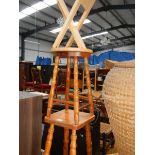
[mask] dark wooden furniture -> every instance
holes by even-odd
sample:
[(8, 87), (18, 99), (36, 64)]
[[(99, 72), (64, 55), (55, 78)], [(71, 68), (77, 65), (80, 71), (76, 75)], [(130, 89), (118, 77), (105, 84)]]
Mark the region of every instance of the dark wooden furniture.
[(101, 69), (100, 68), (96, 69), (96, 89), (97, 91), (102, 90), (103, 84), (104, 81), (107, 74), (110, 70), (110, 69), (105, 68)]
[[(53, 74), (53, 72), (54, 64), (50, 64), (52, 65), (34, 65), (30, 67), (36, 68), (40, 68), (41, 75), (42, 79), (42, 82), (46, 84), (49, 84), (51, 78)], [(60, 65), (59, 68), (60, 73), (62, 70), (62, 73), (65, 68), (66, 70), (66, 65)], [(65, 77), (60, 75), (61, 76), (60, 79), (61, 80), (62, 78), (62, 82), (65, 81)], [(59, 86), (59, 83), (58, 84)]]
[(40, 68), (41, 75), (42, 79), (42, 83), (47, 84), (49, 84), (52, 73), (54, 66), (52, 65), (34, 65), (31, 67), (36, 68)]
[(51, 85), (44, 83), (43, 82), (41, 74), (41, 70), (37, 68), (32, 67), (31, 70), (33, 85), (33, 89), (36, 91), (45, 92), (49, 93)]
[(34, 94), (27, 92), (19, 92), (19, 154), (22, 155), (39, 155), (41, 151), (41, 140), (42, 122), (42, 97), (43, 96)]
[[(31, 66), (31, 73), (33, 83), (32, 81), (33, 84), (34, 82), (33, 89), (34, 91), (45, 92), (49, 93), (50, 87), (50, 81), (53, 74), (53, 71), (54, 65), (35, 65)], [(61, 94), (65, 92), (66, 78), (66, 69), (63, 69), (67, 66), (61, 65), (60, 65), (58, 70), (58, 74), (56, 86), (56, 94)], [(38, 76), (36, 75), (35, 77), (35, 74), (38, 74)], [(38, 83), (38, 85), (35, 84)], [(36, 70), (37, 72), (34, 71)]]
[(28, 82), (33, 82), (32, 81), (31, 72), (31, 68), (33, 64), (34, 63), (28, 62), (20, 62), (19, 65), (19, 90), (21, 91), (26, 89), (25, 86), (26, 81), (28, 85), (27, 86), (29, 87), (33, 86), (29, 83), (29, 85)]

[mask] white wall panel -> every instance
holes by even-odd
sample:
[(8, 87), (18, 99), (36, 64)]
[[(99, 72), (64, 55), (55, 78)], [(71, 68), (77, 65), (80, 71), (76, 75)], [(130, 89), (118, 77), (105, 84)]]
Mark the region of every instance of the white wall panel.
[[(113, 51), (124, 52), (135, 53), (135, 45), (129, 45), (131, 46), (126, 46), (118, 48), (114, 48)], [(93, 53), (95, 55), (100, 55), (102, 53), (110, 51), (111, 50), (103, 50), (105, 51), (101, 51)]]
[(38, 54), (38, 52), (36, 51), (25, 50), (25, 61), (34, 61), (34, 63)]
[[(40, 43), (40, 44), (33, 43), (29, 42), (25, 42), (25, 60), (23, 61), (33, 61), (35, 62), (37, 56), (39, 56), (47, 58), (47, 57), (52, 59), (53, 61), (53, 56), (51, 52), (51, 48), (52, 44), (48, 42), (38, 40), (30, 38), (26, 38), (26, 40)], [(20, 50), (21, 44), (21, 37), (19, 37), (19, 56), (21, 56), (21, 48)]]

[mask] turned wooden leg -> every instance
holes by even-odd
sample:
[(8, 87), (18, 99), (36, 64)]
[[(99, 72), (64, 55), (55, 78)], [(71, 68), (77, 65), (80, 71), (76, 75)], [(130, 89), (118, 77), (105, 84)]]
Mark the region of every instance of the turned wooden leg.
[(86, 56), (84, 59), (84, 64), (86, 75), (86, 82), (88, 90), (88, 99), (90, 111), (90, 113), (94, 113), (94, 108), (92, 94), (91, 86), (90, 75), (88, 65), (88, 59)]
[[(67, 57), (67, 70), (66, 75), (67, 73), (66, 80), (66, 88), (65, 97), (66, 101), (65, 105), (65, 110), (68, 111), (69, 105), (69, 103), (67, 101), (69, 101), (69, 95), (70, 81), (70, 59), (71, 58)], [(68, 155), (68, 150), (69, 136), (69, 129), (65, 128), (64, 129), (64, 144), (63, 151), (63, 155)]]
[(48, 103), (47, 114), (48, 118), (51, 114), (51, 109), (53, 105), (54, 92), (56, 83), (56, 79), (58, 72), (59, 57), (60, 56), (56, 56), (55, 60), (55, 64), (53, 72), (53, 76), (51, 86), (51, 90), (50, 91)]
[(85, 77), (84, 71), (83, 69), (82, 81), (82, 93), (84, 90), (84, 84), (85, 78), (84, 75)]
[(65, 128), (64, 129), (64, 144), (63, 151), (63, 155), (68, 155), (68, 150), (69, 136), (69, 129)]
[(65, 97), (66, 101), (65, 108), (67, 111), (69, 107), (69, 104), (66, 102), (69, 101), (69, 95), (70, 89), (69, 91), (70, 87), (70, 59), (71, 58), (67, 57), (67, 65), (66, 76), (67, 74), (66, 79), (66, 88)]
[(71, 140), (70, 149), (70, 155), (76, 155), (76, 141), (77, 137), (76, 134), (76, 130), (72, 130)]
[(92, 155), (92, 146), (91, 137), (90, 126), (88, 123), (85, 127), (86, 133), (86, 139), (87, 151), (87, 155)]
[(52, 144), (53, 135), (54, 129), (54, 124), (50, 124), (50, 126), (48, 130), (47, 140), (46, 141), (45, 148), (44, 155), (50, 155), (50, 151)]
[(78, 59), (76, 55), (74, 58), (74, 116), (75, 124), (78, 124), (79, 120), (79, 102), (78, 87)]

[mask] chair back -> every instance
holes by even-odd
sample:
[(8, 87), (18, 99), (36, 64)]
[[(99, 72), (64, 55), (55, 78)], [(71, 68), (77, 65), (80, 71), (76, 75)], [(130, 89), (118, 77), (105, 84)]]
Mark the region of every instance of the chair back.
[(31, 71), (32, 79), (35, 85), (37, 85), (42, 84), (42, 80), (41, 73), (40, 69), (33, 67), (32, 66)]

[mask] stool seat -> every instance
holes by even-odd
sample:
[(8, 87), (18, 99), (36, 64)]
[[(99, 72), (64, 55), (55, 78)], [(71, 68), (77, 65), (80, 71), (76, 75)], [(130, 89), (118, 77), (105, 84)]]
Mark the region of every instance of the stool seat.
[(62, 110), (58, 112), (51, 114), (50, 117), (45, 116), (45, 120), (43, 120), (47, 123), (53, 123), (58, 126), (70, 129), (78, 130), (83, 127), (84, 127), (86, 123), (88, 123), (94, 120), (95, 119), (95, 115), (90, 113), (83, 112), (79, 112), (79, 124), (76, 125), (74, 122), (74, 110), (68, 109), (68, 111)]
[(84, 48), (70, 47), (61, 47), (57, 48), (53, 48), (51, 49), (53, 53), (53, 54), (58, 55), (62, 57), (64, 56), (64, 57), (68, 56), (72, 57), (73, 56), (77, 56), (81, 57), (82, 55), (82, 57), (87, 56), (89, 56), (94, 52), (90, 49)]

